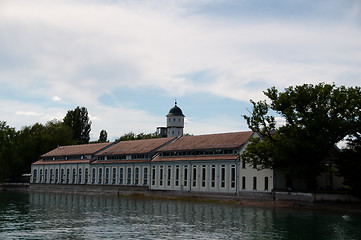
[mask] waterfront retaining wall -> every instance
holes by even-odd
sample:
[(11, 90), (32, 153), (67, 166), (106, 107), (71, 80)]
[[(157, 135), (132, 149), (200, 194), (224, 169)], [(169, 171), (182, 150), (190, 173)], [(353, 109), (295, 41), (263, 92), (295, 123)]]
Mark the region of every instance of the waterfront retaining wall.
[(159, 190), (151, 190), (144, 186), (130, 186), (108, 185), (96, 185), (66, 184), (0, 184), (0, 191), (21, 191), (44, 192), (69, 193), (105, 194), (112, 195), (140, 195), (153, 197), (190, 198), (197, 198), (223, 200), (246, 201), (280, 202), (294, 202), (305, 203), (328, 202), (361, 202), (359, 198), (346, 194), (313, 193), (291, 192), (260, 192), (246, 191), (235, 194), (233, 193), (222, 193), (200, 192), (177, 191)]

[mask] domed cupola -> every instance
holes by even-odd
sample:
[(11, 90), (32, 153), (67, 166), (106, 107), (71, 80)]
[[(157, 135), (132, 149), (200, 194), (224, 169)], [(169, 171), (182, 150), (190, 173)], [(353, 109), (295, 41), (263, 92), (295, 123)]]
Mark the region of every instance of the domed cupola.
[(175, 106), (170, 109), (168, 114), (166, 115), (167, 119), (167, 137), (175, 137), (183, 135), (184, 121), (184, 114), (183, 114), (181, 109), (177, 106), (177, 102), (175, 102)]
[(179, 116), (186, 117), (183, 114), (181, 109), (177, 106), (177, 102), (175, 102), (175, 106), (170, 109), (168, 114), (166, 116), (168, 117)]

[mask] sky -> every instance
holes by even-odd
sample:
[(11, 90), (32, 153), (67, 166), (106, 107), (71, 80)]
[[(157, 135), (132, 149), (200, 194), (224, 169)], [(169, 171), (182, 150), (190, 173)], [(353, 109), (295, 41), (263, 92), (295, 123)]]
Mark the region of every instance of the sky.
[(348, 86), (360, 86), (361, 70), (361, 0), (274, 0), (200, 0), (196, 1), (184, 0), (124, 0), (32, 1), (0, 0), (0, 120), (19, 130), (24, 126), (30, 126), (36, 123), (45, 123), (54, 119), (62, 120), (68, 111), (78, 106), (87, 108), (92, 123), (91, 140), (97, 140), (101, 130), (106, 130), (111, 141), (128, 132), (141, 133), (151, 133), (161, 126), (166, 126), (166, 115), (176, 100), (186, 117), (184, 132), (195, 135), (249, 130), (242, 115), (248, 115), (252, 107), (250, 99), (257, 101), (266, 99), (262, 91), (274, 86), (281, 91), (286, 87), (304, 84), (332, 83)]

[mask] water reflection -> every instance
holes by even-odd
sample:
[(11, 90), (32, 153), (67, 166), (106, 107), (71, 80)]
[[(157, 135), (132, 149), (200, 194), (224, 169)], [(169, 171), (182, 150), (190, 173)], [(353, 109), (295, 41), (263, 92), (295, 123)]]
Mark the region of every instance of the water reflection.
[(0, 239), (96, 239), (100, 238), (113, 239), (356, 239), (361, 233), (360, 227), (361, 221), (360, 216), (351, 216), (345, 220), (342, 215), (322, 213), (313, 211), (248, 207), (238, 205), (195, 202), (115, 197), (91, 195), (33, 193), (27, 194), (6, 194), (0, 193)]

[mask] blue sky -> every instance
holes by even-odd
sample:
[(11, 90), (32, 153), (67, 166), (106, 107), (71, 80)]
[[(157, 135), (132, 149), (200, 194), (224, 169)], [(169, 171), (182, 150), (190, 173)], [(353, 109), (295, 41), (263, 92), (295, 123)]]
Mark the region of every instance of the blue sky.
[(111, 141), (127, 132), (144, 133), (154, 132), (157, 126), (165, 126), (165, 116), (176, 100), (186, 116), (185, 133), (200, 134), (247, 130), (247, 126), (242, 117), (251, 108), (250, 99), (257, 100), (264, 99), (262, 91), (275, 85), (280, 90), (289, 86), (307, 83), (315, 84), (323, 82), (349, 86), (360, 86), (361, 66), (361, 0), (289, 1), (246, 0), (230, 1), (225, 0), (175, 1), (164, 0), (134, 1), (98, 1), (94, 0), (66, 1), (32, 1), (2, 0), (0, 6), (0, 120), (19, 130), (21, 127), (63, 118), (68, 110), (81, 106), (87, 107), (92, 121), (91, 140), (97, 140), (100, 130), (105, 129)]

